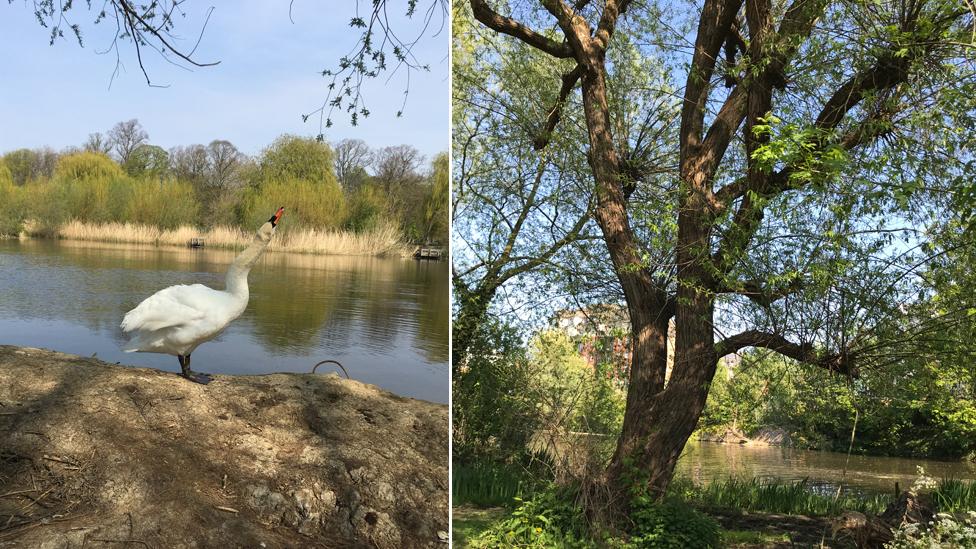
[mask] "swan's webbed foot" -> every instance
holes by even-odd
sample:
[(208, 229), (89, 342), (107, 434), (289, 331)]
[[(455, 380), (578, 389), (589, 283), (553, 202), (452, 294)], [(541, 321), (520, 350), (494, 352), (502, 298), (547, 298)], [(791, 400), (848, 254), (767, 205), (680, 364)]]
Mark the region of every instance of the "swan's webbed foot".
[(178, 357), (181, 367), (183, 377), (193, 382), (205, 385), (212, 381), (212, 377), (208, 374), (200, 372), (193, 372), (190, 368), (190, 354), (184, 355), (178, 355)]
[(187, 370), (182, 373), (181, 376), (193, 382), (205, 385), (208, 384), (212, 381), (212, 377), (208, 374)]

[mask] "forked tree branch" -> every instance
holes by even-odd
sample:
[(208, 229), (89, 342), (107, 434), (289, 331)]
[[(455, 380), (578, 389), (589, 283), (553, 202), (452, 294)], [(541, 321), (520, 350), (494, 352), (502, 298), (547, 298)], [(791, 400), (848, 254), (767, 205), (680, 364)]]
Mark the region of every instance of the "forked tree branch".
[(568, 58), (573, 57), (573, 53), (568, 43), (564, 42), (558, 42), (539, 33), (513, 18), (501, 15), (492, 9), (485, 0), (470, 0), (474, 16), (479, 22), (496, 31), (516, 38), (546, 53), (558, 58)]
[(795, 343), (778, 334), (769, 333), (758, 330), (748, 330), (722, 339), (715, 344), (716, 356), (722, 357), (748, 347), (765, 348), (806, 364), (818, 367), (850, 377), (855, 379), (859, 377), (859, 372), (855, 364), (855, 355), (847, 352), (829, 353), (820, 350), (811, 343)]

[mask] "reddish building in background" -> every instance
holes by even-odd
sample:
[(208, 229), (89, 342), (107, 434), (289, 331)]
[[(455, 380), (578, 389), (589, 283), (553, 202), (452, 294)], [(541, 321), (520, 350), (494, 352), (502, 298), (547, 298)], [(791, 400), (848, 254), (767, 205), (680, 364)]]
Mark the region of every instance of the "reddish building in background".
[[(626, 307), (616, 304), (596, 304), (580, 310), (564, 310), (556, 314), (552, 322), (554, 328), (563, 332), (577, 344), (577, 350), (590, 366), (595, 369), (599, 366), (605, 368), (607, 376), (613, 378), (616, 384), (622, 388), (626, 387), (631, 360), (631, 345), (629, 316)], [(669, 323), (667, 343), (667, 361), (666, 380), (670, 377), (674, 361), (675, 326), (673, 320)], [(737, 354), (719, 358), (732, 370), (740, 361)]]

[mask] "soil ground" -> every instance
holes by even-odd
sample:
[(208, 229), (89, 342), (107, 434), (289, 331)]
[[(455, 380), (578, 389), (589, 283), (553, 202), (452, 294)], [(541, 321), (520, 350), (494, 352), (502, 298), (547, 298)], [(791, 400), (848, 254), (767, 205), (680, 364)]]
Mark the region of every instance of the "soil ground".
[(448, 523), (448, 410), (442, 405), (399, 397), (375, 387), (331, 375), (277, 374), (262, 376), (216, 376), (209, 386), (196, 385), (168, 372), (107, 364), (99, 360), (36, 349), (0, 346), (0, 547), (186, 547), (444, 547)]

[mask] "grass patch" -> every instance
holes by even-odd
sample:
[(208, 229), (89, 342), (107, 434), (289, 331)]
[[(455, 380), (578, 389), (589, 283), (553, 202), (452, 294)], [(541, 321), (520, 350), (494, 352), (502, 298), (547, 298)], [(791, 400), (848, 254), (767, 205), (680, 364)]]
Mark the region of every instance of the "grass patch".
[(456, 505), (470, 504), (482, 507), (505, 506), (510, 506), (514, 504), (514, 498), (523, 496), (528, 492), (532, 484), (525, 473), (513, 466), (503, 464), (487, 463), (478, 463), (470, 465), (455, 463), (452, 472), (452, 480), (453, 500)]
[(945, 479), (940, 481), (933, 495), (940, 512), (957, 513), (972, 511), (976, 511), (976, 481), (966, 481), (951, 479)]
[(773, 513), (818, 516), (836, 516), (845, 511), (857, 511), (876, 514), (882, 512), (891, 499), (890, 495), (857, 496), (843, 493), (840, 497), (813, 492), (806, 480), (798, 481), (762, 480), (754, 478), (749, 480), (732, 478), (700, 486), (687, 479), (675, 479), (669, 488), (670, 494), (702, 508), (721, 508)]
[(722, 544), (726, 547), (749, 546), (757, 545), (761, 546), (779, 543), (788, 543), (791, 541), (789, 535), (785, 533), (769, 533), (752, 530), (723, 530), (721, 533)]
[(505, 517), (507, 513), (506, 509), (498, 507), (484, 508), (478, 508), (470, 506), (459, 506), (452, 509), (452, 524), (453, 546), (458, 548), (473, 547), (471, 541), (481, 533), (486, 530), (495, 522)]
[[(246, 247), (253, 237), (253, 232), (245, 232), (232, 227), (220, 226), (204, 231), (185, 224), (169, 231), (155, 226), (129, 223), (89, 223), (75, 220), (63, 224), (55, 232), (55, 237), (72, 240), (186, 246), (191, 238), (204, 238), (207, 247), (238, 249)], [(395, 227), (386, 225), (361, 233), (299, 229), (277, 234), (269, 246), (270, 251), (335, 255), (389, 256), (408, 255), (410, 248), (402, 242), (399, 232)]]

